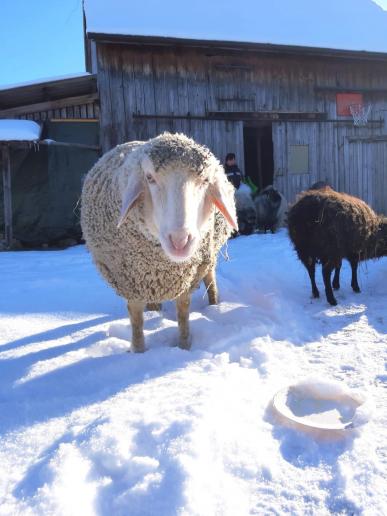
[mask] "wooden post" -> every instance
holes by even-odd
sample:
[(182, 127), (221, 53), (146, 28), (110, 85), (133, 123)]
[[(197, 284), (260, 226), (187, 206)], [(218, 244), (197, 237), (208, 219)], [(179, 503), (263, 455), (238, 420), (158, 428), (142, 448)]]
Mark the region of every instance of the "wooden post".
[(11, 181), (11, 168), (9, 147), (6, 143), (1, 146), (2, 162), (3, 192), (4, 198), (4, 224), (5, 242), (8, 249), (11, 247), (13, 238), (12, 217), (12, 204)]

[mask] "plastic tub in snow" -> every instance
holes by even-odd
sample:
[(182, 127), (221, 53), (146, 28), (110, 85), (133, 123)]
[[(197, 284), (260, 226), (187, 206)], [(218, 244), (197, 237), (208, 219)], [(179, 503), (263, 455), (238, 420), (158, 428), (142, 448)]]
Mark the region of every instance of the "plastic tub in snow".
[(344, 436), (348, 431), (358, 427), (367, 422), (369, 418), (369, 411), (364, 400), (336, 382), (306, 380), (306, 381), (282, 389), (275, 395), (272, 401), (272, 406), (279, 420), (283, 424), (324, 437)]

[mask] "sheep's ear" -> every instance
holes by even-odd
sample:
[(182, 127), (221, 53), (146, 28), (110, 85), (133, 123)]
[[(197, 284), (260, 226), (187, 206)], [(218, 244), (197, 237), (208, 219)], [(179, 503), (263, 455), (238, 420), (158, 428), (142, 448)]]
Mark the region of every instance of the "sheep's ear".
[(119, 229), (123, 223), (128, 215), (129, 212), (143, 191), (143, 182), (141, 174), (133, 173), (129, 177), (128, 184), (123, 195), (122, 205), (120, 215), (117, 226)]
[(221, 182), (217, 182), (209, 187), (209, 198), (217, 208), (222, 214), (230, 226), (238, 232), (238, 226), (236, 217), (235, 208), (230, 202), (230, 195), (225, 192), (220, 183)]

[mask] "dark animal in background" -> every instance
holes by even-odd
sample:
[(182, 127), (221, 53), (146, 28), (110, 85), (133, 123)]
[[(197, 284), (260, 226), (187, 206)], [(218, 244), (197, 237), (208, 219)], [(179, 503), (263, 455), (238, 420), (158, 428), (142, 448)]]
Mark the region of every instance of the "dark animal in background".
[(249, 235), (255, 231), (256, 227), (256, 211), (254, 203), (251, 194), (251, 190), (247, 185), (241, 184), (240, 188), (235, 191), (235, 199), (239, 232), (239, 234), (245, 235)]
[[(352, 277), (351, 286), (355, 292), (360, 292), (357, 277), (357, 269), (359, 261), (374, 258), (378, 258), (387, 255), (387, 218), (379, 216), (363, 201), (355, 197), (345, 194), (336, 192), (329, 188), (319, 190), (310, 190), (302, 193), (297, 201), (290, 209), (288, 215), (288, 222), (289, 234), (299, 258), (306, 267), (311, 281), (313, 298), (320, 297), (315, 281), (315, 263), (321, 263), (326, 296), (328, 301), (332, 306), (337, 304), (332, 288), (331, 275), (333, 269), (340, 271), (341, 263), (344, 258), (349, 261), (352, 271)], [(340, 289), (337, 273), (332, 284), (334, 289)]]
[(309, 189), (310, 190), (331, 189), (332, 189), (331, 185), (328, 182), (324, 181), (321, 180), (314, 183)]
[(265, 232), (269, 230), (273, 233), (283, 224), (286, 210), (287, 208), (287, 201), (283, 195), (271, 185), (266, 187), (255, 197), (254, 202), (257, 214), (257, 227)]

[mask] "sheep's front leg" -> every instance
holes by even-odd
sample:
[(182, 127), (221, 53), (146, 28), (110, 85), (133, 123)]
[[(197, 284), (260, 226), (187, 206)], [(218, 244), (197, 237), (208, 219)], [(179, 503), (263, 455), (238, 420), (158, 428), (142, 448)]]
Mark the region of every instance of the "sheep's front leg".
[(190, 293), (185, 293), (176, 299), (177, 316), (179, 332), (179, 348), (188, 350), (191, 346), (191, 342), (189, 330), (189, 317), (190, 297)]
[(218, 303), (218, 295), (216, 279), (215, 268), (213, 268), (204, 276), (203, 280), (207, 291), (209, 303), (210, 305), (214, 305)]
[(145, 303), (137, 302), (128, 302), (128, 310), (131, 323), (132, 327), (132, 343), (131, 347), (132, 351), (137, 352), (144, 352), (145, 350), (144, 340), (143, 325), (143, 314), (145, 306)]
[(358, 264), (359, 261), (357, 257), (351, 257), (349, 260), (351, 266), (352, 274), (351, 285), (354, 292), (359, 293), (360, 293), (360, 288), (358, 284), (357, 274), (357, 270)]

